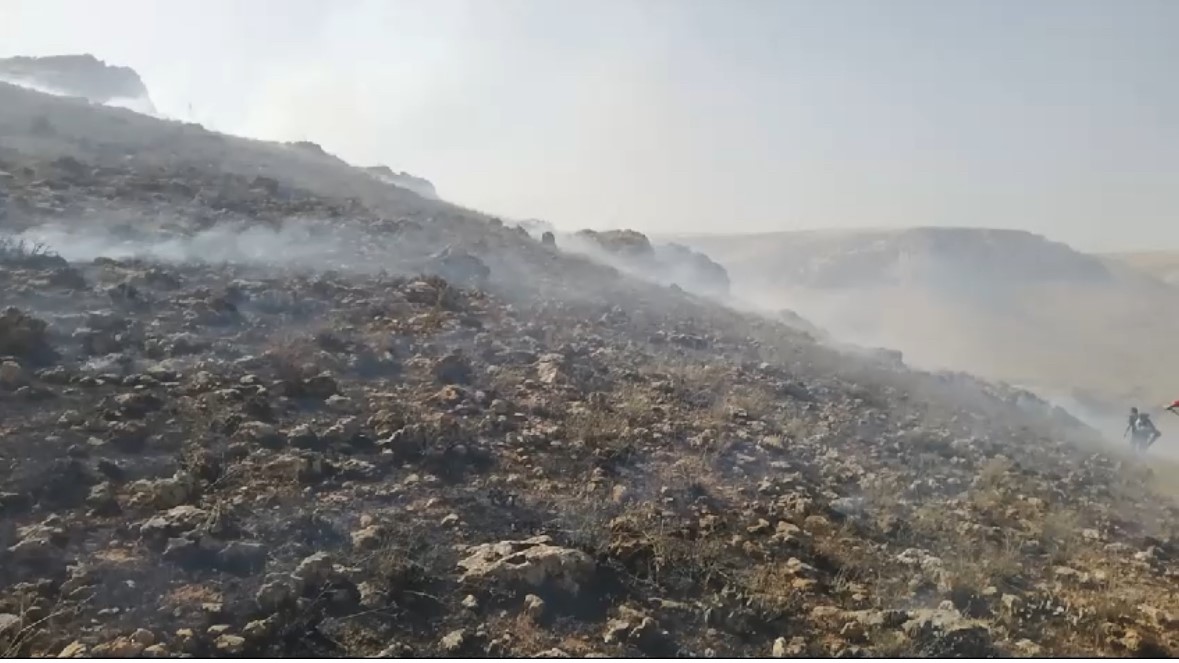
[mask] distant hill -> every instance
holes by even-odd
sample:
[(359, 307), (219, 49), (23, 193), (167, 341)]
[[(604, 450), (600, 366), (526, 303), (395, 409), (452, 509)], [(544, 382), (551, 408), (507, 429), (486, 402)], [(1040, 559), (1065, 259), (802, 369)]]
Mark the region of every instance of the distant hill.
[[(752, 260), (745, 264), (748, 278), (762, 277), (774, 282), (784, 279), (796, 285), (818, 288), (835, 288), (890, 285), (963, 286), (986, 284), (1016, 286), (1057, 281), (1101, 283), (1112, 279), (1110, 267), (1097, 257), (1076, 252), (1067, 246), (1024, 231), (927, 227), (896, 230), (826, 231), (735, 236), (690, 238), (684, 241), (726, 254), (732, 259)], [(763, 273), (759, 261), (769, 259), (777, 261), (773, 274)]]
[(1153, 405), (1179, 397), (1179, 357), (1170, 350), (1179, 333), (1179, 290), (1163, 281), (1179, 261), (1161, 255), (1118, 260), (1078, 252), (1064, 244), (1022, 231), (982, 229), (915, 228), (891, 230), (774, 233), (757, 235), (681, 237), (677, 240), (707, 253), (728, 268), (735, 294), (769, 309), (791, 308), (847, 341), (902, 350), (906, 361), (918, 366), (959, 369), (1029, 387), (1100, 417), (1114, 419), (1131, 404)]
[(1106, 254), (1102, 256), (1108, 261), (1126, 266), (1151, 275), (1158, 279), (1173, 285), (1179, 285), (1179, 251), (1150, 251), (1146, 252)]

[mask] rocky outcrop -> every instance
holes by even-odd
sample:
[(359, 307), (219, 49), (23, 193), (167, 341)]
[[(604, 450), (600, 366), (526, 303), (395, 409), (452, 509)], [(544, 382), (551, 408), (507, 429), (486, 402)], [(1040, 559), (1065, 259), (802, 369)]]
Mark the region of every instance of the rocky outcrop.
[(575, 236), (580, 239), (593, 244), (613, 255), (619, 256), (625, 259), (642, 261), (653, 259), (655, 251), (650, 241), (644, 234), (628, 229), (621, 230), (597, 231), (586, 229), (577, 232)]
[(633, 230), (596, 231), (587, 229), (577, 232), (573, 237), (574, 245), (624, 270), (666, 285), (674, 285), (690, 292), (711, 296), (723, 297), (728, 295), (730, 287), (729, 277), (725, 268), (705, 255), (680, 244), (654, 245), (646, 235)]
[(511, 585), (519, 585), (534, 589), (539, 588), (559, 589), (574, 594), (578, 593), (583, 585), (592, 579), (595, 567), (593, 559), (582, 551), (554, 546), (551, 537), (543, 536), (521, 541), (507, 541), (477, 546), (468, 551), (468, 555), (457, 563), (463, 573), (461, 580), (465, 582), (480, 580), (501, 582)]
[(437, 200), (438, 196), (434, 186), (429, 180), (404, 172), (396, 172), (384, 165), (364, 168), (364, 171), (380, 181), (412, 191), (423, 197)]
[(539, 239), (546, 233), (556, 233), (556, 228), (549, 222), (539, 219), (526, 219), (515, 222), (516, 227), (520, 228), (534, 238)]
[(147, 88), (137, 72), (130, 67), (110, 65), (89, 54), (37, 57), (16, 57), (0, 59), (0, 80), (28, 86), (50, 93), (82, 97), (96, 103), (107, 104), (114, 102), (136, 102), (144, 104), (154, 113)]
[(726, 269), (706, 255), (679, 244), (671, 243), (655, 247), (656, 259), (667, 271), (668, 279), (689, 291), (720, 297), (728, 295), (730, 290), (730, 280)]

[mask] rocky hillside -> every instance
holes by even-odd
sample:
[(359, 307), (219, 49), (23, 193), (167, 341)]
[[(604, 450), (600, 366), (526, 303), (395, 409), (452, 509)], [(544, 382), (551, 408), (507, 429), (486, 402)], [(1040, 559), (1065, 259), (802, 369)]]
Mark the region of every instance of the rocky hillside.
[(128, 67), (110, 65), (89, 54), (40, 57), (22, 57), (0, 58), (0, 81), (18, 84), (53, 94), (78, 96), (100, 104), (120, 103), (138, 107), (150, 113), (155, 113), (148, 91), (137, 72)]
[(396, 172), (386, 166), (376, 166), (365, 169), (372, 175), (382, 181), (413, 191), (426, 198), (437, 199), (438, 195), (434, 186), (430, 181), (404, 172)]
[(714, 257), (729, 269), (736, 293), (769, 308), (791, 308), (844, 340), (899, 349), (917, 366), (960, 369), (1033, 388), (1062, 402), (1089, 403), (1115, 436), (1121, 434), (1121, 414), (1133, 404), (1148, 407), (1173, 401), (1178, 391), (1179, 360), (1169, 348), (1179, 331), (1179, 289), (1120, 263), (1087, 254), (1025, 232), (993, 230), (922, 228), (894, 231), (780, 233), (775, 235), (690, 238), (684, 241)]
[(1179, 506), (1151, 490), (1157, 474), (1132, 460), (1099, 451), (1092, 430), (1027, 393), (961, 375), (914, 372), (887, 358), (836, 354), (787, 325), (634, 277), (489, 218), (379, 183), (366, 173), (299, 150), (212, 134), (195, 128), (0, 86), (0, 172), (5, 198), (0, 253), (0, 498), (0, 651), (13, 655), (502, 656), (638, 655), (821, 656), (1157, 655), (1175, 653), (1179, 551)]

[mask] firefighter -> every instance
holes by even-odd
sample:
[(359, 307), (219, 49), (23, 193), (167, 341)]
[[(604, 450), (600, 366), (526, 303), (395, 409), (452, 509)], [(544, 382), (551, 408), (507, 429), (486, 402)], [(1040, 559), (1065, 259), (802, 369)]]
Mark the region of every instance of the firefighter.
[(1138, 428), (1141, 433), (1140, 442), (1142, 446), (1140, 450), (1144, 451), (1150, 447), (1162, 434), (1150, 418), (1149, 414), (1142, 412), (1138, 418)]

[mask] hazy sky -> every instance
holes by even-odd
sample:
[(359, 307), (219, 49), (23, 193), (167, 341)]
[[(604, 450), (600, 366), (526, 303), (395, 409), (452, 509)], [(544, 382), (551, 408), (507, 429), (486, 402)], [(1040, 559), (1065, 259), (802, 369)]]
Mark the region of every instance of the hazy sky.
[(86, 52), (139, 70), (162, 113), (199, 120), (211, 128), (265, 138), (314, 140), (353, 163), (381, 163), (430, 178), (447, 199), (506, 216), (543, 218), (563, 227), (632, 227), (652, 232), (733, 232), (844, 226), (973, 225), (1026, 228), (1089, 249), (1179, 247), (1179, 0), (0, 0), (0, 55)]

